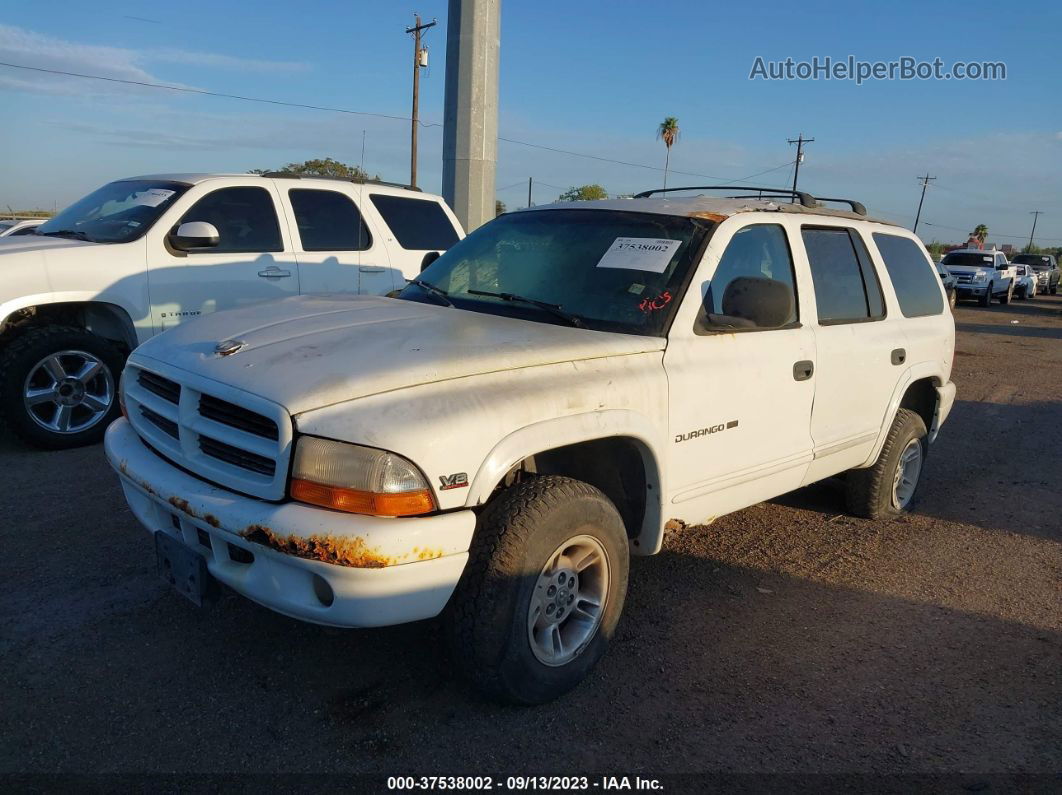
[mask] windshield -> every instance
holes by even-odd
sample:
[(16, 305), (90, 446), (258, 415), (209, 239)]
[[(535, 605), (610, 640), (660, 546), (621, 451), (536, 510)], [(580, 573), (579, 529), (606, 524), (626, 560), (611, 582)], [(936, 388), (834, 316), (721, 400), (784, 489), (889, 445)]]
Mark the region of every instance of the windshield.
[(1035, 270), (1050, 270), (1050, 259), (1041, 255), (1019, 254), (1014, 258), (1013, 262), (1018, 263), (1030, 264)]
[(957, 266), (986, 267), (991, 268), (993, 263), (993, 256), (989, 254), (968, 253), (951, 253), (946, 255), (942, 261), (943, 266)]
[(17, 222), (13, 221), (0, 221), (0, 232), (5, 231), (13, 226)]
[(456, 244), (420, 274), (421, 284), (409, 284), (398, 297), (429, 303), (452, 303), (457, 309), (505, 315), (529, 320), (641, 335), (664, 336), (690, 276), (690, 264), (715, 223), (686, 217), (607, 210), (561, 210), (521, 211), (496, 218)]
[(83, 198), (37, 228), (37, 234), (74, 238), (100, 243), (125, 243), (141, 237), (189, 186), (178, 182), (151, 180), (128, 180), (110, 183)]

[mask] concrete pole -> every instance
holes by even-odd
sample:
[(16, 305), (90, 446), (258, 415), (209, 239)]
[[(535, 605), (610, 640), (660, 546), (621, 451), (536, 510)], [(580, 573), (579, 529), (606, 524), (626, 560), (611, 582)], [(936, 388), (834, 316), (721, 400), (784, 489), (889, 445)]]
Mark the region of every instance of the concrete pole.
[(442, 193), (468, 232), (495, 217), (495, 177), (497, 150), (498, 89), (501, 0), (449, 0), (447, 34)]

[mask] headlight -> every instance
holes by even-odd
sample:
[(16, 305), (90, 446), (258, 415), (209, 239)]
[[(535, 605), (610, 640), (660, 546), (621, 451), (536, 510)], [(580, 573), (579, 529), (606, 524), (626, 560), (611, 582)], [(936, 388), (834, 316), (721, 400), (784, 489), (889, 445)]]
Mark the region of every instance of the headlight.
[(291, 495), (294, 500), (348, 512), (390, 517), (419, 515), (435, 510), (436, 504), (428, 483), (418, 468), (405, 458), (386, 451), (313, 437), (302, 437), (297, 441), (292, 474)]
[(973, 277), (973, 281), (978, 282), (983, 282), (987, 280), (987, 274), (982, 271), (976, 273)]

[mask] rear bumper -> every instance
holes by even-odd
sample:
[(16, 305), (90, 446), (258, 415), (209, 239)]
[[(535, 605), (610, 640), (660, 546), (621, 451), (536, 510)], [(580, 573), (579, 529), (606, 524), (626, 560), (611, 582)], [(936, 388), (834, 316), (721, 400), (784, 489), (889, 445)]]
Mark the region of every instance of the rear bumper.
[[(174, 467), (144, 445), (127, 421), (119, 418), (106, 432), (105, 447), (109, 462), (118, 473), (128, 504), (138, 520), (152, 533), (168, 533), (204, 556), (211, 575), (246, 597), (280, 613), (313, 623), (344, 627), (382, 626), (419, 620), (437, 615), (445, 607), (465, 567), (476, 518), (469, 509), (425, 518), (392, 519), (346, 514), (294, 503), (270, 503), (217, 488)], [(341, 563), (310, 559), (317, 556), (331, 557)], [(331, 604), (320, 597), (331, 592)], [(322, 588), (316, 577), (323, 579), (329, 588)]]

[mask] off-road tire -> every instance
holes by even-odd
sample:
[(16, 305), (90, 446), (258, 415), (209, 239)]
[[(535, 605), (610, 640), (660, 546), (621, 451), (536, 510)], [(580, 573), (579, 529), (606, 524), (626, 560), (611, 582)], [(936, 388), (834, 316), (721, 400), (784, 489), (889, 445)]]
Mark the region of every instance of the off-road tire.
[[(83, 329), (70, 326), (45, 326), (29, 330), (14, 340), (0, 356), (0, 417), (15, 434), (31, 445), (46, 449), (67, 449), (97, 443), (102, 439), (107, 427), (121, 412), (116, 392), (124, 361), (124, 355), (108, 341)], [(115, 397), (106, 415), (93, 426), (81, 432), (66, 434), (48, 431), (33, 420), (24, 404), (23, 391), (30, 370), (48, 354), (65, 350), (80, 350), (93, 355), (110, 370), (115, 388)]]
[[(512, 486), (493, 500), (481, 513), (465, 570), (443, 616), (443, 626), (452, 661), (462, 675), (487, 697), (509, 703), (528, 705), (544, 703), (560, 697), (583, 680), (605, 652), (622, 611), (628, 580), (629, 550), (624, 524), (613, 503), (599, 489), (578, 480), (557, 476), (543, 476)], [(599, 627), (573, 660), (556, 668), (540, 662), (533, 652), (528, 635), (528, 611), (538, 578), (552, 553), (568, 539), (581, 535), (592, 535), (604, 549), (609, 568), (609, 584)]]
[(907, 506), (908, 510), (918, 497), (917, 492), (925, 471), (924, 464), (928, 450), (927, 432), (923, 419), (913, 411), (901, 408), (897, 412), (878, 458), (870, 468), (848, 470), (846, 480), (846, 498), (848, 510), (851, 514), (869, 519), (892, 518), (904, 513), (894, 506), (892, 500), (892, 489), (900, 455), (912, 439), (920, 439), (923, 465), (918, 484)]
[(985, 295), (980, 296), (978, 302), (980, 306), (985, 307), (990, 306), (992, 299), (993, 284), (990, 284), (986, 290)]

